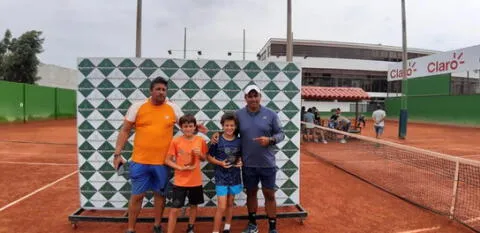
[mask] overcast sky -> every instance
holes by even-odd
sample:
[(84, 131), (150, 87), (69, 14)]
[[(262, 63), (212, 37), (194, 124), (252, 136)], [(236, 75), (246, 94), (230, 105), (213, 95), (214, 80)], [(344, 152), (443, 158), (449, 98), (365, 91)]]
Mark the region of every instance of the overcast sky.
[[(246, 28), (246, 43), (247, 59), (255, 59), (255, 55), (270, 37), (284, 38), (286, 33), (286, 0), (143, 0), (143, 45), (142, 56), (147, 57), (183, 57), (183, 52), (179, 51), (168, 56), (167, 50), (183, 50), (183, 29), (187, 26), (187, 50), (202, 50), (202, 57), (208, 59), (242, 59), (241, 53), (234, 53), (232, 57), (227, 56), (227, 51), (242, 51), (242, 30)], [(135, 36), (136, 0), (0, 0), (0, 32), (2, 37), (6, 29), (10, 29), (15, 37), (28, 30), (42, 30), (45, 38), (44, 51), (40, 56), (41, 62), (75, 68), (77, 57), (129, 57), (135, 55)], [(401, 46), (401, 0), (293, 0), (293, 26), (294, 38), (301, 39), (326, 40), (368, 43)], [(407, 0), (407, 18), (408, 46), (413, 47), (445, 51), (480, 44), (480, 0)], [(196, 52), (187, 52), (189, 58), (197, 58)]]

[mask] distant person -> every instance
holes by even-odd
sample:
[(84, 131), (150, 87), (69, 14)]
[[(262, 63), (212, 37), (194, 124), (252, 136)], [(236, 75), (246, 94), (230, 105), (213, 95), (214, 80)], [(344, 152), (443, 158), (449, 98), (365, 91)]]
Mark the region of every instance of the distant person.
[(377, 105), (377, 110), (374, 111), (372, 115), (372, 118), (374, 122), (374, 127), (376, 135), (376, 138), (378, 138), (383, 134), (385, 123), (384, 125), (384, 120), (386, 116), (386, 112), (382, 109), (381, 105)]
[[(324, 131), (321, 128), (317, 127), (316, 126), (313, 130), (314, 140), (315, 142), (319, 142), (318, 135), (321, 137), (322, 141), (322, 143), (327, 144), (327, 140), (326, 142)], [(322, 123), (320, 113), (316, 108), (317, 107), (312, 107), (312, 111), (314, 114), (314, 124), (320, 126), (322, 126)]]
[(304, 115), (304, 122), (306, 122), (305, 126), (306, 130), (306, 132), (304, 135), (304, 139), (307, 141), (313, 141), (314, 139), (314, 128), (315, 128), (314, 124), (314, 120), (315, 116), (313, 113), (312, 107), (311, 109), (310, 107)]
[(323, 144), (327, 144), (328, 143), (325, 137), (324, 130), (318, 127), (317, 129), (317, 127), (315, 128), (314, 129), (314, 138), (315, 136), (317, 137), (313, 140), (316, 142), (320, 141), (318, 139), (318, 135), (320, 135), (321, 139)]
[(360, 127), (362, 124), (364, 129), (366, 125), (365, 116), (366, 115), (361, 114), (357, 119), (357, 126), (355, 127), (360, 128)]
[(306, 112), (306, 107), (304, 106), (302, 106), (301, 111), (301, 121), (304, 121), (304, 115)]
[[(302, 106), (301, 111), (301, 116), (300, 114), (301, 120), (301, 122), (304, 122), (304, 116), (306, 113), (306, 107), (304, 106)], [(301, 134), (304, 138), (305, 137), (306, 131), (306, 129), (305, 124), (301, 124)]]
[(338, 107), (335, 111), (335, 113), (331, 115), (328, 126), (330, 128), (337, 128), (337, 122), (338, 118), (341, 113), (340, 107), (339, 109)]
[(322, 125), (321, 122), (319, 109), (318, 111), (316, 107), (312, 107), (312, 112), (313, 112), (315, 117), (314, 118), (314, 123), (317, 125)]
[[(348, 133), (351, 125), (351, 121), (346, 117), (340, 114), (337, 119), (338, 128), (343, 131)], [(346, 143), (347, 135), (345, 135), (343, 139), (341, 139), (340, 143)]]

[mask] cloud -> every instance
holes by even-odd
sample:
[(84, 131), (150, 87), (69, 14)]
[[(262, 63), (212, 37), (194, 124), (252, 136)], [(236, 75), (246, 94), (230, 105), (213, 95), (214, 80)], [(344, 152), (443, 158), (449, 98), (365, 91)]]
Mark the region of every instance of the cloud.
[[(196, 50), (203, 50), (202, 58), (215, 59), (242, 59), (241, 53), (234, 53), (232, 57), (227, 56), (228, 51), (242, 51), (242, 30), (246, 29), (246, 41), (247, 59), (255, 59), (256, 54), (270, 37), (286, 37), (286, 0), (280, 0), (200, 0), (187, 0), (167, 1), (143, 0), (142, 55), (146, 57), (183, 57), (183, 52), (179, 51), (168, 56), (167, 50), (183, 50), (183, 29), (187, 26), (187, 46), (189, 58), (197, 59)], [(0, 16), (0, 34), (9, 27), (16, 37), (28, 30), (42, 30), (46, 39), (45, 51), (40, 57), (42, 62), (75, 68), (76, 58), (86, 56), (135, 56), (136, 0), (61, 0), (46, 0), (42, 1), (24, 0), (15, 1), (0, 1), (0, 9), (4, 10)], [(293, 5), (293, 30), (295, 38), (369, 43), (401, 46), (401, 19), (400, 0), (366, 0), (362, 1), (354, 0), (331, 1), (321, 0), (294, 0)], [(408, 46), (412, 47), (439, 50), (449, 50), (478, 44), (480, 35), (476, 30), (480, 24), (480, 17), (476, 16), (480, 9), (480, 0), (458, 0), (455, 5), (445, 0), (423, 0), (421, 1), (407, 1), (407, 22)]]

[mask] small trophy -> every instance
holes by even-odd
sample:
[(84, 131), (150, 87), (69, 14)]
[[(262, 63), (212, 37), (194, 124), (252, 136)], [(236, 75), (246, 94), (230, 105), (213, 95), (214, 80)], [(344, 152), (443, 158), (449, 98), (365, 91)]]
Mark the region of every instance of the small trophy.
[(227, 155), (226, 160), (229, 164), (233, 164), (232, 165), (236, 163), (238, 158), (238, 153), (236, 149), (226, 148), (225, 149), (225, 154)]

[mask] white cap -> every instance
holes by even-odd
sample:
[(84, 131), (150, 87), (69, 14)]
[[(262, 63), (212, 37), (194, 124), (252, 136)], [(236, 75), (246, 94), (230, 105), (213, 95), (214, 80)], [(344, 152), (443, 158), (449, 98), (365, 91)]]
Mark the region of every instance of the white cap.
[(250, 85), (248, 86), (244, 89), (244, 93), (247, 94), (251, 91), (254, 90), (258, 93), (260, 93), (260, 89), (255, 85)]

